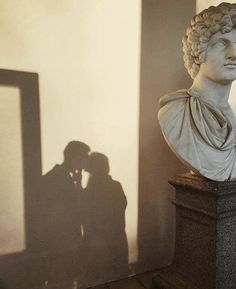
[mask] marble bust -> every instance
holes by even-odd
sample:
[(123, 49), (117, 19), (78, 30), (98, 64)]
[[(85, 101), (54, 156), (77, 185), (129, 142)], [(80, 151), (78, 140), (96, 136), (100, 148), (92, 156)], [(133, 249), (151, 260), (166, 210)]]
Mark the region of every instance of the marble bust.
[(191, 24), (183, 38), (183, 46), (185, 66), (193, 80), (192, 86), (188, 89), (184, 89), (166, 95), (161, 97), (158, 115), (160, 126), (165, 139), (170, 147), (180, 160), (190, 169), (195, 173), (203, 176), (211, 180), (222, 181), (236, 179), (236, 120), (233, 112), (228, 102), (229, 95), (232, 83), (236, 78), (236, 4), (222, 3), (216, 7), (212, 6), (193, 17)]

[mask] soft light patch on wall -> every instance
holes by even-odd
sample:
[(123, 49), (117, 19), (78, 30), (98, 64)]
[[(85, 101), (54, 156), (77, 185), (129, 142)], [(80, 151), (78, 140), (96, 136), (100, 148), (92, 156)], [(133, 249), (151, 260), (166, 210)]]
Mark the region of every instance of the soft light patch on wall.
[(18, 88), (10, 87), (0, 86), (0, 130), (1, 134), (0, 151), (0, 157), (1, 161), (0, 168), (0, 182), (1, 186), (0, 193), (0, 202), (1, 206), (0, 215), (0, 255), (12, 253), (21, 251), (25, 249), (25, 239), (24, 216), (24, 195), (22, 152), (21, 118), (20, 103), (20, 93)]
[(63, 151), (68, 142), (75, 140), (83, 141), (90, 146), (92, 151), (97, 151), (106, 155), (109, 160), (112, 177), (121, 183), (128, 201), (128, 206), (126, 212), (126, 230), (128, 234), (130, 261), (134, 262), (137, 258), (136, 238), (137, 234), (138, 194), (138, 145), (139, 89), (140, 35), (141, 1), (131, 0), (87, 0), (36, 1), (26, 0), (20, 1), (14, 0), (1, 3), (0, 35), (2, 42), (0, 49), (0, 59), (2, 68), (39, 72), (42, 143), (42, 155), (43, 173), (47, 172), (57, 163), (62, 161)]

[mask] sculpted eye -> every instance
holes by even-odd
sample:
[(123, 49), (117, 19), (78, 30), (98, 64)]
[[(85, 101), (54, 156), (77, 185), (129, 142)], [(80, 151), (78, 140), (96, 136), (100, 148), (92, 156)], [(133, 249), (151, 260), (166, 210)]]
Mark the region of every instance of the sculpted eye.
[(212, 45), (218, 47), (223, 47), (227, 46), (227, 42), (225, 40), (221, 39), (219, 40)]

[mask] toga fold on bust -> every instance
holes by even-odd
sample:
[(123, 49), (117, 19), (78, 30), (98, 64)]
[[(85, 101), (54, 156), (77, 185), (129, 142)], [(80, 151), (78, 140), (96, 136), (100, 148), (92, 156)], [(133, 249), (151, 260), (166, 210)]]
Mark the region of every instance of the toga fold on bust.
[(194, 90), (190, 89), (185, 89), (163, 96), (160, 100), (160, 108), (158, 114), (159, 123), (164, 136), (169, 146), (181, 161), (194, 172), (212, 180), (223, 181), (236, 178), (236, 142), (235, 138), (236, 128), (236, 123), (234, 114), (229, 106), (221, 109), (217, 108)]

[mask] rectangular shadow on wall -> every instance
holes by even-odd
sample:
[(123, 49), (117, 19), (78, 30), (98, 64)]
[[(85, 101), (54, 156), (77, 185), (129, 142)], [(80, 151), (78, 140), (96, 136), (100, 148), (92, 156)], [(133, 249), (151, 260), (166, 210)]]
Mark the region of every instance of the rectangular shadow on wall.
[(40, 129), (39, 100), (38, 74), (34, 73), (0, 69), (0, 134), (1, 138), (0, 149), (0, 157), (1, 161), (0, 168), (0, 251), (0, 278), (12, 288), (21, 284), (26, 279), (27, 271), (25, 266), (32, 246), (32, 231), (34, 226), (32, 219), (34, 199), (34, 187), (38, 180), (41, 174), (41, 152)]
[(180, 173), (186, 170), (166, 145), (158, 124), (157, 114), (158, 110), (158, 98), (167, 93), (175, 91), (182, 88), (188, 88), (191, 84), (191, 80), (184, 67), (182, 48), (182, 38), (188, 25), (190, 24), (190, 20), (195, 13), (196, 4), (194, 0), (171, 0), (167, 1), (147, 0), (142, 0), (141, 55), (140, 88), (140, 119), (139, 160), (139, 201), (138, 234), (139, 259), (138, 264), (139, 270), (155, 269), (166, 265), (171, 262), (174, 245), (175, 221), (175, 213), (174, 208), (171, 203), (173, 195), (173, 191), (168, 183), (168, 178), (175, 174)]

